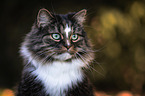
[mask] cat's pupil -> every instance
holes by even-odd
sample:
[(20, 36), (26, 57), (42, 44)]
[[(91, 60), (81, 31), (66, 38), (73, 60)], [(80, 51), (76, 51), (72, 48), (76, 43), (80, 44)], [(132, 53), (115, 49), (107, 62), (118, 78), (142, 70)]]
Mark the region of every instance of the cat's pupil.
[(53, 34), (51, 35), (53, 39), (58, 40), (60, 39), (60, 35), (55, 33), (56, 34)]
[(78, 39), (78, 35), (77, 34), (73, 34), (71, 38), (73, 39), (71, 40), (77, 40)]

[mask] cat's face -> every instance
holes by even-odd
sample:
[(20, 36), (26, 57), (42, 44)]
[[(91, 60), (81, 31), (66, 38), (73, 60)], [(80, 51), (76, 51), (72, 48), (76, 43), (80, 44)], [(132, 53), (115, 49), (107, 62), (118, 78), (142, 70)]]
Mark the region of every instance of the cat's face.
[(52, 27), (50, 28), (51, 32), (48, 31), (48, 34), (43, 37), (43, 41), (44, 45), (49, 46), (50, 46), (53, 48), (49, 51), (52, 51), (52, 57), (55, 59), (66, 60), (70, 59), (75, 58), (76, 55), (81, 54), (80, 52), (86, 50), (85, 38), (84, 33), (83, 35), (81, 31), (84, 31), (80, 29), (77, 28), (79, 28), (78, 25), (76, 29), (76, 27), (71, 25), (72, 24), (68, 25), (67, 23), (64, 24), (59, 24), (59, 26), (57, 27)]
[(27, 35), (27, 43), (28, 48), (33, 55), (35, 58), (35, 56), (40, 59), (44, 61), (44, 62), (48, 62), (54, 60), (68, 61), (74, 59), (80, 59), (85, 61), (86, 60), (91, 60), (92, 58), (92, 54), (90, 46), (87, 39), (86, 32), (84, 32), (84, 30), (82, 26), (83, 21), (86, 14), (86, 10), (83, 10), (77, 13), (73, 13), (64, 15), (58, 15), (50, 14), (50, 12), (45, 9), (41, 9), (39, 12), (37, 19), (37, 24), (34, 25), (31, 32)]

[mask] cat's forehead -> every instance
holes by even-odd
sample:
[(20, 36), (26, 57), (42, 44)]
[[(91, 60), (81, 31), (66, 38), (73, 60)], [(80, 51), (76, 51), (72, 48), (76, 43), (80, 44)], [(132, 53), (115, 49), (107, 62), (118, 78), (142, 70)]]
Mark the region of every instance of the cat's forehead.
[(62, 15), (61, 18), (60, 22), (61, 20), (60, 25), (57, 26), (61, 27), (60, 30), (61, 28), (61, 33), (68, 34), (72, 32), (74, 27), (74, 23), (69, 17), (69, 15)]
[(58, 18), (53, 22), (50, 24), (53, 26), (48, 28), (52, 29), (48, 31), (51, 33), (59, 33), (67, 35), (65, 36), (69, 36), (69, 35), (74, 33), (79, 34), (77, 33), (81, 34), (81, 32), (78, 32), (78, 29), (82, 29), (81, 28), (77, 22), (73, 21), (74, 20), (68, 17), (70, 16), (63, 15), (61, 16), (55, 16)]
[(64, 29), (64, 31), (63, 31), (66, 36), (67, 39), (71, 33), (72, 35), (72, 29), (67, 23)]
[(82, 31), (83, 29), (79, 26), (75, 25), (75, 27), (73, 24), (69, 23), (62, 24), (61, 22), (61, 24), (53, 25), (52, 27), (50, 26), (48, 30), (49, 33), (59, 33), (66, 36), (67, 37), (71, 35), (72, 34), (78, 34), (82, 35)]

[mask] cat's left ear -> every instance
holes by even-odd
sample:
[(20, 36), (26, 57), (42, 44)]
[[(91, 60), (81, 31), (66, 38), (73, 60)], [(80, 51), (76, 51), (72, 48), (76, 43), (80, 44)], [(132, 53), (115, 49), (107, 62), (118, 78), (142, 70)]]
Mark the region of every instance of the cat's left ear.
[(76, 13), (73, 17), (74, 18), (78, 21), (78, 23), (82, 24), (85, 20), (86, 15), (87, 11), (88, 10), (84, 9)]
[(40, 9), (38, 14), (37, 17), (37, 23), (38, 27), (43, 27), (47, 25), (51, 22), (52, 18), (54, 18), (48, 10), (43, 8), (44, 9)]

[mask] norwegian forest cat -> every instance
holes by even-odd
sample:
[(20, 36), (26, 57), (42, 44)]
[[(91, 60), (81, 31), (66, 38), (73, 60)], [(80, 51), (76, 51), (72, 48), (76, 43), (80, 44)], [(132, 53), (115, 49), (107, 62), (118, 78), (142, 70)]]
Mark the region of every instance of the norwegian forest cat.
[(24, 67), (21, 80), (18, 87), (18, 92), (17, 90), (16, 96), (94, 96), (93, 93), (93, 88), (84, 72), (83, 68), (86, 68), (93, 59), (94, 55), (91, 48), (91, 44), (89, 42), (85, 30), (84, 32), (83, 23), (85, 19), (86, 11), (85, 9), (75, 13), (69, 13), (64, 15), (60, 14), (53, 14), (51, 13), (47, 10), (43, 8), (44, 9), (40, 9), (37, 17), (36, 21), (32, 27), (32, 30), (27, 34), (23, 43), (22, 44), (20, 52), (24, 60)]

